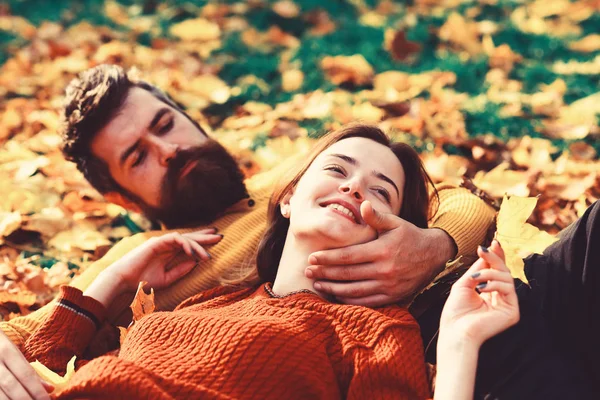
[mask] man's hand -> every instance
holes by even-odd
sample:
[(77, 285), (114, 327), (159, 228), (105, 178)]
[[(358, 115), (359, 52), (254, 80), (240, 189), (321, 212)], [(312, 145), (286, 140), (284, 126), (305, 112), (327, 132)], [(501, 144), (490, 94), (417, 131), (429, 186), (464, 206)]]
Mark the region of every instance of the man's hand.
[(54, 389), (48, 384), (42, 381), (17, 347), (0, 331), (0, 399), (50, 399), (46, 389), (50, 390)]
[(305, 272), (306, 276), (316, 281), (314, 285), (316, 290), (334, 296), (343, 303), (374, 307), (408, 300), (420, 289), (427, 285), (443, 268), (446, 261), (454, 257), (456, 253), (454, 242), (446, 232), (438, 229), (422, 229), (394, 215), (380, 213), (374, 210), (369, 202), (365, 201), (361, 206), (361, 214), (366, 223), (378, 231), (378, 238), (370, 242), (338, 249), (315, 252), (309, 258), (310, 265)]

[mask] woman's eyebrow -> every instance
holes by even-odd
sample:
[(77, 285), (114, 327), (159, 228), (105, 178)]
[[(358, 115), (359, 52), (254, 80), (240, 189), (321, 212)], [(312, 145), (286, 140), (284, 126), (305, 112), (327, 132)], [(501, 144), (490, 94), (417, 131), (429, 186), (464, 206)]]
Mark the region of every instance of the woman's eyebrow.
[[(373, 175), (380, 179), (385, 181), (392, 185), (397, 193), (398, 196), (400, 196), (398, 187), (397, 186), (391, 179), (382, 173), (375, 170), (371, 172), (373, 173)], [(352, 157), (341, 154), (331, 154), (332, 157), (335, 157), (343, 160), (354, 166), (358, 166), (359, 164), (358, 160)]]

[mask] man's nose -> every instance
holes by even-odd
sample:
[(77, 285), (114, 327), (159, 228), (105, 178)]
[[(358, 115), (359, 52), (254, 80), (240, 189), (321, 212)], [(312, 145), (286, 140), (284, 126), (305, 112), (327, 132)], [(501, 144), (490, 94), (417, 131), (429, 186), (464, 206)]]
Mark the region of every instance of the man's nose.
[(340, 191), (345, 194), (349, 194), (357, 200), (361, 202), (364, 200), (363, 190), (362, 190), (360, 182), (356, 179), (353, 179), (346, 182), (340, 186)]
[(180, 147), (176, 144), (162, 140), (162, 139), (154, 137), (154, 138), (150, 139), (153, 147), (154, 147), (158, 154), (159, 163), (164, 166), (167, 166), (172, 159), (173, 159), (179, 148)]

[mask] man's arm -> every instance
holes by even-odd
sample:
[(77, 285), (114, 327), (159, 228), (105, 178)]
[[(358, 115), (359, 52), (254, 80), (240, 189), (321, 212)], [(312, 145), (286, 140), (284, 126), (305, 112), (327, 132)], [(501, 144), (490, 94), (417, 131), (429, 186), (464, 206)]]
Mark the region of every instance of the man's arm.
[(344, 303), (371, 306), (378, 306), (386, 304), (409, 301), (418, 291), (426, 286), (439, 274), (444, 271), (445, 262), (456, 256), (475, 255), (477, 245), (483, 242), (490, 226), (494, 220), (495, 210), (467, 189), (442, 187), (439, 192), (440, 200), (439, 209), (432, 219), (430, 229), (421, 229), (394, 215), (374, 213), (362, 217), (379, 232), (379, 238), (371, 242), (340, 249), (316, 252), (308, 259), (309, 265), (305, 273), (308, 277), (316, 280), (315, 289), (334, 296)]

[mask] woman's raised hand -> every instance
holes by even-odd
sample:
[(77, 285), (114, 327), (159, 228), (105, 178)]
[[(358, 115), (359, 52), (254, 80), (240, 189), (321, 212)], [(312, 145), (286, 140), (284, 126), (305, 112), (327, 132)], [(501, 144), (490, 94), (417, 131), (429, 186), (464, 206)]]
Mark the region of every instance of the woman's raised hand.
[(504, 253), (499, 243), (495, 240), (489, 249), (481, 247), (478, 250), (479, 259), (472, 266), (453, 286), (449, 297), (442, 312), (440, 327), (440, 336), (445, 333), (452, 335), (462, 335), (464, 339), (471, 341), (476, 344), (481, 345), (488, 339), (516, 324), (520, 320), (519, 306), (513, 279), (504, 261)]
[(194, 232), (181, 234), (176, 232), (169, 233), (162, 236), (154, 237), (135, 249), (113, 264), (109, 268), (115, 276), (125, 285), (128, 290), (135, 290), (140, 281), (147, 281), (148, 285), (156, 289), (164, 288), (190, 272), (192, 268), (203, 260), (210, 260), (210, 255), (201, 245), (218, 243), (222, 239), (222, 235), (217, 235), (214, 227)]
[(105, 269), (83, 294), (94, 298), (107, 307), (116, 296), (123, 292), (135, 290), (141, 281), (146, 281), (151, 288), (160, 289), (168, 286), (188, 273), (201, 261), (210, 259), (210, 255), (201, 245), (218, 243), (224, 236), (217, 234), (215, 228), (210, 228), (194, 232), (181, 234), (175, 232), (152, 238), (128, 253)]

